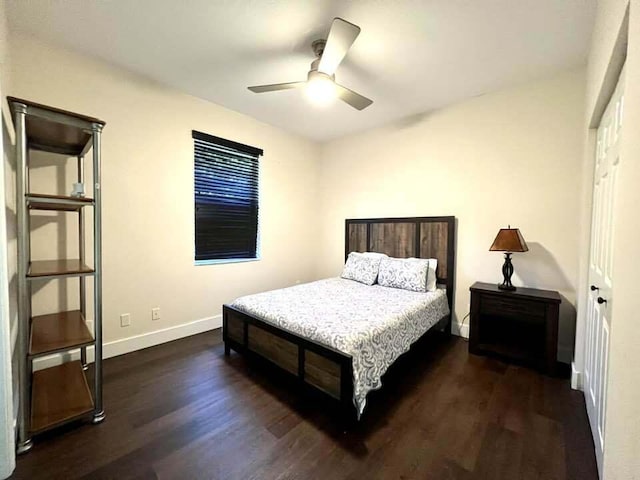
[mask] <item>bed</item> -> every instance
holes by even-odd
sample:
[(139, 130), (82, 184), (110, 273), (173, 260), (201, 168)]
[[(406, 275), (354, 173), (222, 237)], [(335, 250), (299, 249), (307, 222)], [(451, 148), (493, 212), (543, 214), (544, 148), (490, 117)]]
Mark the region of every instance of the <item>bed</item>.
[(455, 217), (412, 217), (411, 218), (357, 219), (345, 220), (345, 259), (350, 251), (374, 251), (401, 258), (438, 258), (437, 276), (438, 286), (435, 292), (420, 293), (377, 285), (371, 286), (340, 278), (332, 278), (272, 291), (241, 297), (231, 304), (223, 306), (223, 339), (227, 356), (233, 350), (269, 362), (305, 386), (321, 392), (340, 402), (347, 417), (360, 417), (365, 408), (367, 393), (382, 386), (382, 376), (390, 365), (433, 327), (451, 333), (451, 307), (453, 300), (455, 252)]

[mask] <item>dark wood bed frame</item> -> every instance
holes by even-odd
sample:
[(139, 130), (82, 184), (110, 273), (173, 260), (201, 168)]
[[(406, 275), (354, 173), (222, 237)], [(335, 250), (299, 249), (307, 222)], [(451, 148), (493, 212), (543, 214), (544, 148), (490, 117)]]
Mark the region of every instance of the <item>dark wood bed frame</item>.
[[(347, 417), (354, 417), (352, 357), (342, 352), (282, 329), (225, 304), (223, 308), (223, 339), (225, 346), (225, 355), (229, 355), (231, 349), (249, 356), (257, 356), (296, 378), (301, 385), (323, 392), (340, 403)], [(455, 216), (436, 217), (383, 218), (373, 219), (346, 219), (345, 224), (345, 259), (351, 251), (373, 251), (400, 258), (434, 258), (438, 259), (437, 274), (438, 284), (445, 285), (451, 312), (454, 298), (455, 248)], [(438, 324), (448, 336), (451, 332), (451, 315), (447, 315)]]

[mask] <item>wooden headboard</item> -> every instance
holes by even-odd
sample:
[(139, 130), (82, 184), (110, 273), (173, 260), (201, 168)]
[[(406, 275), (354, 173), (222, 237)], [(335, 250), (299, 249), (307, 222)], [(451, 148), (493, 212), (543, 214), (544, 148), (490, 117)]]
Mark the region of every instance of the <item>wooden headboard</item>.
[(363, 252), (368, 251), (383, 253), (393, 257), (402, 258), (414, 257), (419, 258), (434, 258), (438, 259), (437, 274), (437, 282), (446, 286), (449, 305), (452, 311), (454, 291), (455, 263), (455, 216), (436, 217), (379, 218), (373, 219), (346, 219), (345, 224), (345, 260), (349, 253), (353, 251)]

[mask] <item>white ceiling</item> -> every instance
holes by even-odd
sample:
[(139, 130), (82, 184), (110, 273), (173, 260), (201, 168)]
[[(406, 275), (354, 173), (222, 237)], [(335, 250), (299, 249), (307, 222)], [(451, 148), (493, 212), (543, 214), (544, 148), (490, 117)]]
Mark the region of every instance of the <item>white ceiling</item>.
[[(9, 27), (100, 58), (184, 91), (317, 141), (324, 141), (424, 112), (464, 99), (585, 63), (595, 10), (595, 0), (186, 0), (8, 0)], [(304, 80), (313, 56), (310, 46), (312, 40), (326, 36), (332, 20), (336, 15), (360, 26), (363, 30), (336, 75), (338, 82), (374, 100), (373, 106), (359, 112), (339, 101), (325, 109), (309, 105), (301, 91), (292, 90), (256, 95), (245, 88), (250, 85)]]

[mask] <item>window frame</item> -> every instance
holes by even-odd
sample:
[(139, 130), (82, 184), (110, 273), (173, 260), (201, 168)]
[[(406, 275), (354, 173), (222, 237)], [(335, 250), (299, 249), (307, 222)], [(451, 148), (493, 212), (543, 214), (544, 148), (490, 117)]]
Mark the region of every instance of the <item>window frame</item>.
[[(262, 174), (262, 163), (259, 158), (264, 154), (262, 149), (233, 141), (194, 130), (192, 130), (193, 163), (194, 169), (193, 173), (194, 191), (194, 196), (193, 200), (194, 204), (193, 247), (193, 258), (195, 266), (214, 265), (219, 264), (238, 263), (254, 262), (262, 260), (261, 249), (261, 216), (262, 192), (260, 181)], [(196, 211), (197, 205), (195, 188), (196, 174), (195, 169), (196, 161), (195, 140), (207, 142), (230, 149), (234, 149), (249, 155), (253, 155), (257, 158), (258, 176), (257, 192), (258, 200), (258, 211), (256, 221), (256, 242), (255, 257), (245, 258), (236, 258), (196, 259), (197, 254), (196, 247), (197, 226), (196, 223)]]

